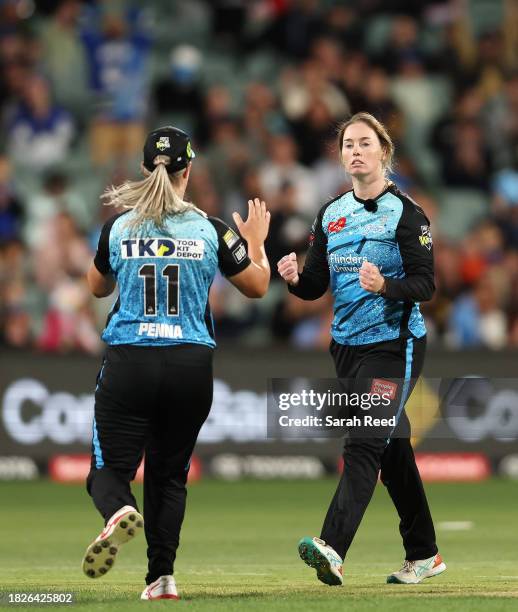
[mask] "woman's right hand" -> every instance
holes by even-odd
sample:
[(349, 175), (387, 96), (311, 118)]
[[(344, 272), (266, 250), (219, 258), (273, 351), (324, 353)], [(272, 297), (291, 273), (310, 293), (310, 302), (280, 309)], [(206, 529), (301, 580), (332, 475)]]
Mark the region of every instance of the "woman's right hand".
[(232, 216), (241, 235), (245, 239), (249, 245), (262, 246), (268, 234), (269, 227), (271, 216), (266, 207), (266, 203), (258, 198), (248, 201), (248, 217), (244, 222), (239, 213), (234, 212)]
[(296, 254), (293, 252), (288, 255), (284, 256), (278, 263), (278, 272), (281, 277), (289, 284), (295, 286), (297, 285), (299, 281), (298, 266)]

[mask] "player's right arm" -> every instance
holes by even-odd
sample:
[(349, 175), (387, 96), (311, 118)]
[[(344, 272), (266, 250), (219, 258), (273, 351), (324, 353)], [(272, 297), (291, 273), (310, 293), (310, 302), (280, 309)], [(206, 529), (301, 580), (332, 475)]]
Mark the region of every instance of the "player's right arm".
[(88, 285), (91, 291), (94, 296), (100, 298), (109, 296), (114, 290), (116, 285), (116, 281), (111, 270), (109, 248), (109, 238), (111, 229), (115, 220), (122, 215), (118, 214), (108, 220), (104, 225), (100, 234), (97, 251), (88, 271), (87, 276)]
[(281, 277), (287, 282), (289, 291), (304, 300), (315, 300), (321, 297), (327, 290), (330, 280), (330, 275), (327, 257), (327, 238), (322, 227), (322, 220), (324, 209), (322, 209), (317, 216), (311, 229), (309, 246), (303, 270), (299, 275), (296, 254), (292, 253), (283, 257), (278, 263), (278, 271)]
[(270, 214), (267, 210), (265, 203), (256, 198), (255, 200), (249, 200), (248, 218), (245, 222), (237, 212), (232, 215), (241, 234), (248, 244), (248, 253), (242, 238), (222, 221), (213, 217), (208, 218), (213, 224), (218, 234), (219, 246), (218, 251), (219, 267), (228, 280), (244, 295), (251, 298), (259, 298), (264, 296), (268, 289), (270, 277), (270, 269), (264, 246), (264, 242), (267, 236), (270, 222)]

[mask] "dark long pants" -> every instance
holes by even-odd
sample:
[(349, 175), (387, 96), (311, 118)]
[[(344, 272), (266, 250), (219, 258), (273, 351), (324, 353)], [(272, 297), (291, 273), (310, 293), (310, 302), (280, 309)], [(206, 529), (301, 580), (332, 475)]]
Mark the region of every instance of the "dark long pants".
[(149, 584), (160, 576), (172, 574), (186, 502), (186, 483), (192, 454), (199, 431), (209, 413), (213, 395), (212, 348), (200, 345), (184, 345), (161, 347), (126, 346), (108, 347), (96, 388), (91, 468), (87, 481), (87, 489), (105, 522), (123, 506), (128, 505), (138, 508), (136, 500), (131, 491), (130, 486), (145, 452), (144, 485), (144, 506), (145, 532), (148, 548), (148, 572), (145, 583)]
[(434, 527), (426, 496), (410, 442), (410, 425), (404, 406), (422, 370), (427, 338), (410, 338), (359, 346), (345, 346), (332, 342), (331, 349), (338, 377), (357, 393), (373, 392), (383, 388), (384, 380), (388, 379), (389, 387), (395, 396), (388, 406), (378, 409), (375, 416), (396, 417), (397, 425), (394, 431), (392, 426), (376, 430), (376, 435), (370, 435), (366, 428), (351, 432), (345, 443), (344, 452), (344, 469), (324, 522), (321, 537), (344, 558), (350, 546), (373, 494), (380, 469), (382, 482), (386, 487), (400, 517), (400, 529), (407, 560), (416, 560), (431, 557), (437, 553)]

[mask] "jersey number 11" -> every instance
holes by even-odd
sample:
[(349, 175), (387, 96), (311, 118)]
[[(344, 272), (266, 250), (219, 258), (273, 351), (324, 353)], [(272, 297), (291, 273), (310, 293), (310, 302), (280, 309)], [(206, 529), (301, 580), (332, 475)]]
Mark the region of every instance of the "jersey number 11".
[[(157, 316), (157, 289), (156, 264), (146, 264), (140, 267), (138, 273), (144, 280), (144, 314), (148, 316)], [(167, 314), (171, 316), (179, 316), (179, 265), (175, 264), (168, 264), (162, 271), (162, 276), (167, 277)]]

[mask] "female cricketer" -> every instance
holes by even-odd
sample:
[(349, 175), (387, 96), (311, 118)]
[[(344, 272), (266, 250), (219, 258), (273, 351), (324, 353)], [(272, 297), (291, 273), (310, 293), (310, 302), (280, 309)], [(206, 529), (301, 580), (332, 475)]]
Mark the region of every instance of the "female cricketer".
[(309, 249), (303, 270), (299, 273), (295, 253), (285, 256), (278, 263), (279, 274), (287, 281), (290, 292), (306, 301), (321, 297), (330, 285), (334, 300), (331, 351), (338, 377), (357, 393), (386, 393), (389, 404), (375, 415), (387, 418), (388, 425), (374, 430), (364, 427), (349, 431), (344, 448), (344, 469), (323, 524), (320, 538), (303, 538), (299, 544), (299, 554), (306, 563), (317, 570), (317, 577), (327, 585), (343, 584), (343, 561), (374, 491), (379, 471), (400, 517), (400, 530), (406, 555), (402, 569), (387, 576), (388, 583), (418, 583), (447, 569), (436, 547), (434, 526), (410, 441), (410, 426), (404, 407), (423, 366), (427, 331), (417, 303), (431, 299), (434, 291), (433, 249), (429, 222), (421, 208), (387, 179), (394, 151), (393, 143), (384, 126), (369, 113), (358, 113), (339, 127), (338, 148), (345, 169), (352, 179), (353, 189), (328, 202), (320, 211), (311, 230)]
[[(178, 599), (173, 569), (186, 502), (186, 484), (192, 452), (200, 429), (209, 414), (213, 392), (212, 358), (215, 345), (213, 325), (208, 299), (209, 290), (218, 268), (244, 295), (252, 298), (263, 297), (269, 285), (270, 271), (264, 249), (270, 218), (264, 202), (250, 199), (247, 221), (234, 212), (234, 219), (241, 235), (217, 218), (210, 217), (184, 198), (194, 155), (188, 134), (168, 125), (151, 132), (145, 142), (141, 169), (145, 178), (108, 189), (103, 196), (108, 204), (129, 209), (111, 218), (102, 229), (96, 255), (88, 273), (89, 287), (96, 297), (108, 296), (118, 287), (119, 295), (112, 308), (102, 336), (107, 346), (96, 387), (91, 469), (87, 481), (87, 489), (105, 522), (104, 530), (87, 548), (83, 561), (83, 570), (87, 576), (94, 578), (104, 575), (113, 565), (120, 546), (133, 538), (144, 528), (147, 542), (148, 571), (142, 599)], [(145, 454), (143, 518), (129, 487)]]

